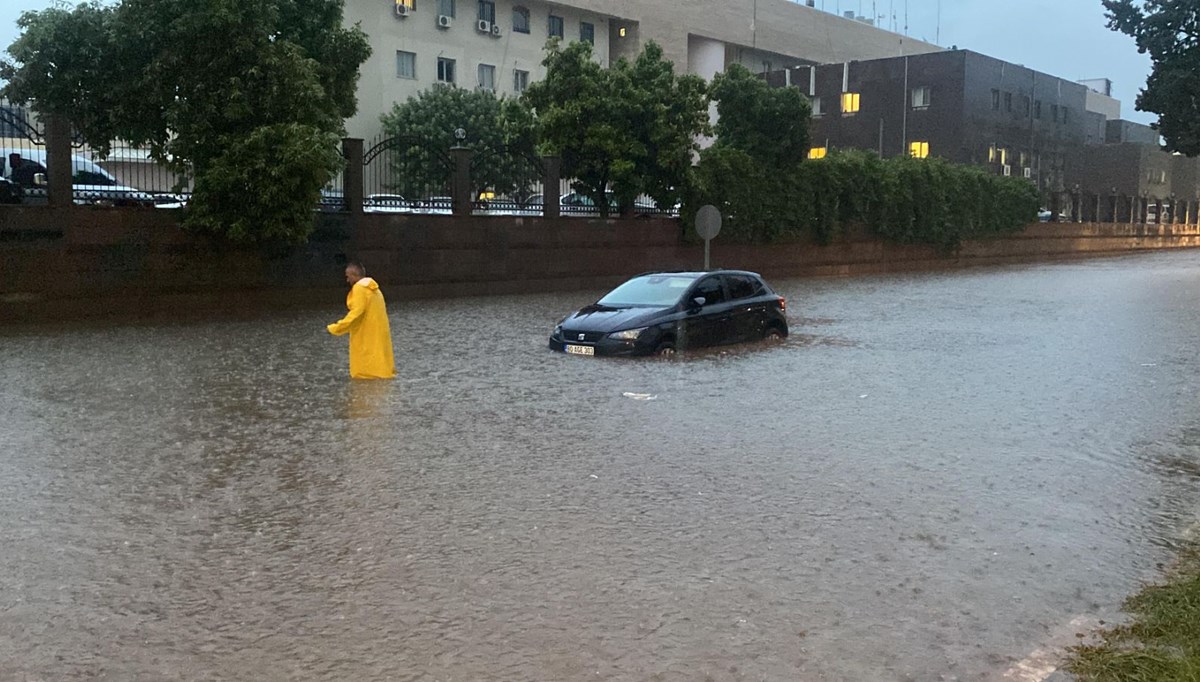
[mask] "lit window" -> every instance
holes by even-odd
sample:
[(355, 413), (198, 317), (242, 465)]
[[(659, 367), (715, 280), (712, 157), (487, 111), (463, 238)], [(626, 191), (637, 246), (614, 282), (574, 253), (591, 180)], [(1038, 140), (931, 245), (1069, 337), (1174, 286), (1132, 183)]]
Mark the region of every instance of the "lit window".
[(808, 159), (821, 159), (827, 157), (827, 147), (814, 147), (809, 150), (808, 155)]
[(580, 38), (581, 42), (586, 42), (590, 44), (595, 44), (595, 28), (592, 23), (584, 22), (580, 22)]
[(927, 158), (929, 154), (929, 142), (911, 142), (909, 147), (910, 156), (914, 158)]
[(988, 151), (988, 163), (995, 163), (997, 159), (998, 153), (997, 147), (994, 145), (990, 145)]
[(623, 38), (626, 37), (627, 33), (627, 28), (625, 27), (620, 27), (619, 32), (619, 37)]
[(524, 70), (514, 70), (514, 81), (513, 90), (517, 93), (522, 93), (527, 89), (529, 81), (529, 72)]
[(564, 38), (564, 21), (562, 17), (550, 15), (548, 24), (549, 28), (548, 33), (550, 37)]
[(395, 0), (395, 6), (397, 13), (407, 13), (415, 10), (415, 0)]
[(999, 148), (999, 157), (1001, 165), (1008, 165), (1008, 148)]
[(478, 75), (478, 87), (482, 90), (495, 91), (495, 66), (487, 64), (479, 64), (477, 73)]
[(930, 107), (931, 97), (931, 91), (927, 85), (922, 87), (914, 88), (911, 93), (911, 106), (915, 109), (924, 109)]
[(815, 96), (810, 99), (813, 117), (820, 117), (824, 115), (822, 101), (820, 97)]
[(847, 92), (842, 94), (842, 113), (847, 114), (857, 113), (860, 109), (860, 94)]
[(438, 14), (442, 16), (448, 16), (452, 18), (456, 16), (455, 7), (455, 0), (437, 0)]
[(437, 69), (437, 79), (439, 82), (451, 84), (455, 83), (455, 60), (446, 58), (438, 58)]
[(513, 8), (513, 31), (519, 33), (530, 34), (530, 13), (528, 9), (524, 7), (517, 6)]
[(416, 54), (411, 52), (401, 51), (396, 51), (397, 78), (416, 79), (416, 71), (415, 64)]

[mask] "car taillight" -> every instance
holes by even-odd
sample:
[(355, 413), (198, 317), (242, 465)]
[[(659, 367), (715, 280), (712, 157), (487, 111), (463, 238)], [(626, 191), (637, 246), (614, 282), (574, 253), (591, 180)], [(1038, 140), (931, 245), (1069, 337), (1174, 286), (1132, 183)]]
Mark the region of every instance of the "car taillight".
[(779, 295), (778, 299), (779, 307), (781, 311), (786, 311), (787, 307), (787, 303), (785, 298)]

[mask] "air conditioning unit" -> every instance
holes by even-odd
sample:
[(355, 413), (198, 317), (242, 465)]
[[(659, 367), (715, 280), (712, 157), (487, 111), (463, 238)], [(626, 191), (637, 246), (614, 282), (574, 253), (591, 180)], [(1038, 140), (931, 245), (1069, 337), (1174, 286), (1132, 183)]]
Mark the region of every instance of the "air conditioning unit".
[(494, 37), (500, 37), (502, 32), (501, 27), (497, 24), (493, 24), (491, 28), (491, 32)]
[(1026, 179), (1031, 179), (1033, 175), (1032, 168), (1023, 168), (1023, 177)]
[(446, 29), (451, 27), (452, 23), (452, 18), (447, 15), (439, 15), (437, 19), (437, 24), (439, 28)]
[(1011, 176), (1011, 169), (1012, 171), (1011, 165), (1003, 165), (1002, 168), (1002, 175), (1008, 177), (1006, 176)]
[(490, 33), (492, 28), (492, 23), (486, 20), (480, 19), (477, 23), (477, 31), (484, 33)]
[(398, 0), (395, 5), (395, 14), (399, 17), (406, 17), (410, 15), (412, 11), (411, 7)]

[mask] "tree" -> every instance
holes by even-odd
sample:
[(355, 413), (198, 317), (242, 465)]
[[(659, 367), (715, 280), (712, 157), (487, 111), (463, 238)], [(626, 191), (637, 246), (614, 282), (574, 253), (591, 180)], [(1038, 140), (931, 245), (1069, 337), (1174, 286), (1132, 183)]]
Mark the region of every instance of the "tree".
[(548, 69), (545, 79), (531, 85), (524, 95), (536, 114), (540, 142), (547, 151), (561, 156), (563, 176), (573, 178), (573, 189), (591, 198), (604, 218), (609, 214), (609, 190), (619, 206), (628, 207), (639, 194), (647, 193), (661, 206), (673, 206), (689, 177), (692, 155), (698, 148), (697, 137), (708, 131), (704, 80), (692, 75), (676, 76), (673, 65), (664, 59), (660, 48), (651, 41), (633, 64), (623, 58), (606, 70), (593, 60), (591, 43), (575, 42), (562, 49), (556, 41), (549, 44), (543, 65)]
[[(9, 48), (14, 62), (4, 64), (2, 75), (10, 82), (3, 92), (18, 102), (32, 102), (37, 112), (67, 115), (88, 144), (103, 154), (115, 137), (149, 149), (152, 157), (195, 180), (195, 193), (184, 224), (245, 241), (264, 239), (303, 240), (312, 229), (311, 216), (275, 201), (272, 183), (279, 174), (255, 172), (271, 155), (261, 144), (284, 133), (298, 136), (287, 146), (318, 145), (321, 153), (280, 155), (281, 172), (303, 179), (293, 189), (295, 206), (314, 198), (337, 172), (336, 141), (345, 118), (354, 113), (358, 69), (371, 51), (361, 30), (342, 26), (342, 0), (125, 0), (110, 8), (84, 4), (71, 13), (55, 9), (22, 15), (23, 35)], [(271, 228), (243, 230), (245, 214), (258, 216)], [(82, 43), (63, 39), (71, 36), (83, 36)]]
[[(473, 178), (476, 189), (487, 190), (523, 201), (542, 176), (540, 164), (536, 166), (528, 160), (535, 152), (533, 115), (521, 101), (498, 97), (490, 91), (463, 89), (447, 85), (437, 85), (402, 103), (395, 104), (390, 112), (381, 117), (386, 135), (399, 141), (397, 152), (390, 157), (395, 185), (389, 189), (413, 198), (427, 194), (444, 192), (449, 179), (448, 170), (431, 158), (433, 154), (460, 144), (474, 151)], [(454, 136), (457, 128), (466, 132), (466, 138), (460, 141)]]
[(711, 203), (719, 208), (726, 217), (731, 236), (740, 239), (767, 241), (810, 230), (822, 241), (829, 241), (833, 223), (821, 217), (827, 214), (812, 210), (815, 202), (836, 202), (836, 198), (812, 192), (798, 174), (809, 149), (810, 104), (798, 88), (772, 88), (740, 64), (734, 64), (726, 72), (717, 75), (709, 86), (709, 95), (717, 104), (716, 141), (701, 153), (694, 186), (683, 211), (684, 221), (690, 221), (700, 205)]
[(809, 124), (811, 116), (811, 106), (798, 87), (773, 88), (740, 64), (734, 64), (726, 71), (716, 76), (710, 86), (710, 97), (717, 102), (716, 146), (740, 149), (757, 161), (772, 169), (781, 169), (795, 166), (805, 159), (809, 149)]
[(1200, 155), (1200, 80), (1200, 5), (1190, 0), (1103, 0), (1111, 28), (1135, 38), (1139, 52), (1150, 54), (1153, 67), (1145, 88), (1138, 94), (1136, 109), (1160, 115), (1156, 127), (1163, 137), (1169, 150), (1192, 156)]

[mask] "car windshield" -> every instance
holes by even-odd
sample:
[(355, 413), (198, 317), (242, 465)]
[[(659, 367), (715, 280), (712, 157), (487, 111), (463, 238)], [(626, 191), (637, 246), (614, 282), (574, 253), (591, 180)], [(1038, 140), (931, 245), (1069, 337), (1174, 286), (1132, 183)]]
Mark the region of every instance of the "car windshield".
[(613, 307), (646, 306), (669, 306), (678, 302), (683, 294), (694, 281), (693, 277), (682, 275), (646, 275), (629, 280), (612, 291), (599, 300), (597, 304)]

